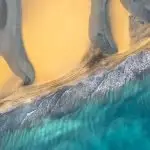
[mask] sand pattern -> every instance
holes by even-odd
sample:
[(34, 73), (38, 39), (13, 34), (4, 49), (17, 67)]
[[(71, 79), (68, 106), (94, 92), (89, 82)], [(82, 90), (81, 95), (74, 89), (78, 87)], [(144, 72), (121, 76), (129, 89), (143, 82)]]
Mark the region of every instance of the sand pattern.
[[(144, 25), (139, 22), (133, 17), (129, 17), (130, 37), (131, 38), (130, 43), (130, 47), (128, 47), (127, 51), (123, 51), (123, 53), (119, 53), (111, 56), (106, 57), (101, 54), (99, 49), (93, 49), (91, 46), (89, 49), (90, 54), (84, 60), (81, 64), (67, 74), (53, 81), (42, 84), (37, 84), (26, 87), (22, 87), (13, 92), (13, 94), (7, 97), (0, 100), (0, 112), (3, 113), (11, 110), (19, 106), (22, 107), (15, 110), (25, 110), (22, 108), (29, 108), (26, 114), (32, 112), (31, 110), (37, 111), (34, 116), (42, 116), (47, 113), (52, 111), (54, 115), (58, 112), (61, 114), (59, 111), (64, 110), (64, 114), (69, 112), (73, 106), (76, 110), (76, 106), (73, 101), (67, 102), (70, 100), (70, 96), (75, 100), (79, 100), (79, 105), (85, 99), (89, 96), (102, 94), (111, 89), (112, 81), (114, 84), (113, 86), (118, 88), (124, 85), (127, 81), (138, 78), (141, 78), (141, 73), (148, 70), (149, 72), (149, 59), (150, 55), (148, 51), (149, 49), (149, 33), (150, 26), (145, 24)], [(48, 104), (50, 101), (49, 107), (46, 112), (43, 112), (44, 107), (42, 105), (41, 115), (39, 112), (37, 106), (32, 107), (32, 105), (36, 105), (37, 101), (40, 105), (45, 104), (45, 100)], [(59, 106), (64, 103), (68, 105), (62, 105), (62, 108)], [(76, 91), (81, 91), (80, 95), (74, 93), (80, 93)], [(108, 75), (110, 79), (104, 78)], [(96, 88), (97, 90), (99, 92), (94, 92)], [(102, 92), (97, 89), (102, 89), (103, 93)], [(51, 102), (55, 103), (51, 106)], [(59, 107), (55, 106), (57, 103)], [(144, 50), (146, 52), (140, 52)], [(117, 83), (115, 79), (119, 81)], [(72, 95), (68, 94), (72, 92)], [(103, 86), (101, 86), (103, 82)], [(30, 105), (27, 103), (31, 103)]]

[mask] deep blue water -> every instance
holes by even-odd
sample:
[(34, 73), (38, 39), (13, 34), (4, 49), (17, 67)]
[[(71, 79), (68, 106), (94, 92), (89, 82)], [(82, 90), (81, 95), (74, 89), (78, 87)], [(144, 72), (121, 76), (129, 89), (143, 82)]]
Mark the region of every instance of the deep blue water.
[(96, 99), (100, 102), (94, 103), (95, 99), (91, 99), (91, 103), (87, 104), (74, 113), (64, 117), (60, 119), (55, 119), (43, 118), (43, 123), (33, 128), (27, 129), (19, 130), (12, 132), (7, 133), (1, 140), (0, 150), (150, 150), (150, 77), (145, 77), (144, 79), (131, 82), (127, 84), (122, 88), (118, 91), (110, 92), (105, 99), (107, 101), (111, 101), (116, 100), (115, 104), (110, 102), (105, 105), (100, 105), (101, 98)]

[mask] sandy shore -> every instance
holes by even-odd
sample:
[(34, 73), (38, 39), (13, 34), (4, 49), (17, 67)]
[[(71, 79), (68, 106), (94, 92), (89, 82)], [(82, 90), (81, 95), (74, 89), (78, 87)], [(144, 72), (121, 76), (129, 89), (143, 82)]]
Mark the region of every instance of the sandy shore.
[[(29, 57), (35, 68), (36, 72), (36, 83), (42, 83), (47, 81), (51, 81), (58, 78), (67, 73), (77, 66), (87, 51), (88, 47), (90, 43), (88, 33), (90, 9), (91, 4), (90, 0), (65, 0), (61, 1), (57, 0), (45, 0), (44, 2), (40, 0), (23, 0), (23, 29), (24, 41), (27, 52)], [(111, 0), (111, 10), (110, 10), (112, 33), (113, 31), (114, 38), (119, 48), (119, 52), (123, 52), (128, 48), (130, 39), (129, 38), (129, 33), (128, 29), (129, 25), (128, 14), (125, 10), (120, 4), (119, 0)], [(1, 71), (0, 80), (0, 89), (4, 89), (2, 91), (14, 89), (13, 88), (14, 83), (17, 87), (19, 80), (12, 73), (3, 59), (0, 59), (0, 67)]]

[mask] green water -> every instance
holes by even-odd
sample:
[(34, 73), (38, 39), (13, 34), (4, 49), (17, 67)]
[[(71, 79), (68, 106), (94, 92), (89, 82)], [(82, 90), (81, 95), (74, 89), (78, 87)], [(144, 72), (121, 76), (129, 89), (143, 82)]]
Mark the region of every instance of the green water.
[(4, 137), (0, 141), (1, 141), (0, 150), (150, 150), (150, 85), (150, 77), (145, 77), (144, 80), (135, 81), (124, 86), (121, 90), (109, 93), (105, 99), (107, 101), (111, 101), (115, 100), (117, 102), (113, 104), (109, 102), (107, 105), (101, 105), (100, 102), (101, 98), (97, 98), (98, 102), (94, 103), (97, 100), (91, 98), (91, 103), (82, 107), (76, 112), (60, 119), (56, 119), (44, 118), (42, 124), (35, 126), (34, 128), (19, 130), (12, 132), (6, 133)]

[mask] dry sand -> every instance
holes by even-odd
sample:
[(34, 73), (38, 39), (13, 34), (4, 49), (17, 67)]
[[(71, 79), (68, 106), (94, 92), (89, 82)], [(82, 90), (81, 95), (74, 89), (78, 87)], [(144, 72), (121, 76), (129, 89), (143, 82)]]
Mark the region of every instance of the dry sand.
[(130, 46), (130, 41), (129, 24), (129, 14), (125, 8), (124, 8), (120, 2), (120, 0), (110, 0), (110, 3), (109, 8), (110, 12), (109, 13), (111, 17), (110, 21), (113, 35), (119, 50), (119, 53), (123, 53), (127, 50), (129, 50)]
[[(51, 81), (58, 78), (67, 73), (77, 66), (78, 66), (81, 60), (87, 51), (89, 44), (88, 30), (90, 10), (90, 0), (62, 0), (64, 1), (56, 0), (43, 0), (45, 1), (37, 0), (23, 0), (23, 29), (24, 41), (27, 52), (29, 57), (35, 68), (36, 72), (36, 83), (42, 83), (47, 81)], [(111, 0), (111, 8), (110, 12), (112, 27), (112, 31), (116, 42), (119, 48), (119, 53), (123, 52), (129, 48), (129, 44), (130, 40), (129, 35), (129, 25), (128, 14), (124, 8), (120, 4), (119, 0)], [(17, 87), (19, 81), (11, 72), (3, 59), (0, 59), (0, 86), (3, 90), (2, 91), (13, 89), (14, 83)]]

